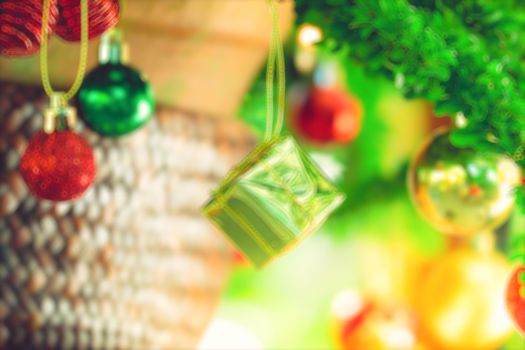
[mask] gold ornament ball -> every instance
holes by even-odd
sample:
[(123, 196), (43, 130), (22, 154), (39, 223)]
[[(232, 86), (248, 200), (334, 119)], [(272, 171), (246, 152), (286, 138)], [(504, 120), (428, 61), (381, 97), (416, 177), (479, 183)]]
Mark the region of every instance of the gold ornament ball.
[(420, 281), (420, 289), (416, 298), (417, 309), (420, 317), (422, 332), (431, 348), (451, 350), (492, 350), (501, 346), (512, 332), (512, 325), (505, 308), (504, 299), (506, 282), (510, 273), (510, 266), (504, 257), (495, 252), (477, 252), (463, 248), (458, 250), (448, 252), (434, 263)]
[(494, 153), (483, 153), (467, 148), (458, 148), (452, 145), (449, 139), (450, 132), (446, 130), (440, 130), (433, 135), (423, 146), (413, 161), (408, 177), (409, 187), (413, 200), (424, 217), (439, 230), (445, 233), (453, 235), (473, 235), (480, 232), (493, 229), (501, 225), (510, 216), (514, 203), (514, 188), (520, 184), (521, 175), (520, 170), (513, 160), (503, 155)]

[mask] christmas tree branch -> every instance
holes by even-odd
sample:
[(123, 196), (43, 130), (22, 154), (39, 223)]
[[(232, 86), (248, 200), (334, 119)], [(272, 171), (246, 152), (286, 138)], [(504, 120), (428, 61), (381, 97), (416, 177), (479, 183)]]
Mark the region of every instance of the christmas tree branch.
[[(319, 25), (323, 30), (328, 41), (334, 42), (336, 48), (347, 47), (350, 58), (362, 64), (373, 74), (381, 74), (394, 81), (407, 97), (423, 97), (435, 104), (437, 113), (450, 115), (462, 111), (468, 120), (467, 126), (454, 132), (453, 142), (460, 146), (470, 146), (480, 151), (493, 150), (510, 155), (525, 169), (523, 150), (525, 143), (525, 93), (523, 83), (519, 84), (515, 79), (522, 74), (520, 69), (522, 52), (509, 54), (506, 45), (519, 46), (523, 41), (523, 31), (514, 33), (503, 25), (506, 21), (494, 22), (489, 30), (490, 7), (483, 7), (484, 15), (472, 17), (477, 21), (469, 20), (466, 16), (474, 6), (483, 1), (440, 1), (439, 7), (437, 1), (412, 1), (422, 7), (417, 7), (405, 0), (322, 0), (318, 1), (296, 0), (299, 21), (306, 21)], [(519, 20), (525, 11), (511, 3), (500, 17), (513, 18), (511, 28), (522, 25)], [(498, 33), (504, 37), (519, 36), (514, 41), (501, 44), (496, 38)], [(512, 16), (512, 10), (520, 12)]]
[(439, 11), (451, 26), (460, 25), (467, 27), (473, 34), (484, 40), (492, 56), (497, 57), (505, 64), (506, 69), (516, 80), (518, 84), (524, 84), (525, 72), (525, 35), (519, 35), (525, 32), (525, 11), (524, 2), (520, 8), (516, 2), (511, 0), (495, 2), (491, 0), (465, 0), (461, 1), (453, 0), (410, 0), (411, 4), (429, 11)]

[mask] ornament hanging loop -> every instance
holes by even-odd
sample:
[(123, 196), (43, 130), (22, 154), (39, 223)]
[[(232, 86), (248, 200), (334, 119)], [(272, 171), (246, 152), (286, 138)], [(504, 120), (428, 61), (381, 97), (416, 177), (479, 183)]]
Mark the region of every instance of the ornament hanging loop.
[(129, 47), (123, 40), (122, 36), (122, 32), (119, 28), (115, 28), (103, 34), (99, 45), (98, 58), (100, 64), (116, 64), (127, 63), (129, 60)]
[[(285, 84), (285, 64), (284, 53), (279, 25), (279, 19), (277, 5), (278, 0), (268, 0), (272, 23), (271, 37), (269, 51), (266, 75), (267, 107), (267, 112), (266, 127), (264, 139), (267, 141), (279, 135), (283, 126), (284, 121), (285, 101), (286, 97)], [(274, 106), (274, 75), (276, 75), (277, 85), (277, 96), (276, 119), (275, 128), (273, 125), (275, 115)]]
[(65, 97), (65, 93), (63, 92), (54, 92), (50, 97), (50, 108), (62, 108), (67, 107), (67, 100)]
[(81, 33), (80, 56), (77, 73), (74, 81), (70, 89), (66, 92), (57, 92), (53, 90), (49, 77), (48, 58), (48, 27), (50, 7), (50, 0), (43, 0), (42, 28), (42, 34), (41, 53), (40, 60), (41, 66), (42, 84), (45, 92), (50, 98), (50, 106), (44, 110), (44, 123), (43, 128), (44, 132), (49, 134), (55, 131), (66, 130), (74, 127), (77, 117), (76, 111), (73, 107), (69, 106), (67, 101), (75, 95), (81, 86), (85, 73), (87, 60), (88, 46), (88, 13), (89, 9), (87, 0), (80, 0)]
[[(63, 98), (67, 100), (71, 99), (78, 91), (82, 83), (86, 70), (88, 49), (89, 31), (88, 15), (89, 9), (88, 4), (88, 0), (80, 0), (81, 33), (80, 48), (80, 55), (78, 69), (73, 84), (69, 90), (63, 94)], [(42, 37), (40, 57), (42, 83), (44, 90), (48, 96), (52, 97), (55, 92), (52, 87), (49, 76), (48, 59), (48, 38), (49, 34), (48, 27), (50, 7), (50, 0), (43, 0), (42, 27)]]
[(73, 128), (76, 122), (77, 116), (76, 109), (68, 105), (64, 92), (54, 92), (50, 97), (50, 105), (44, 110), (44, 124), (43, 128), (44, 132), (49, 134), (56, 131), (67, 130)]

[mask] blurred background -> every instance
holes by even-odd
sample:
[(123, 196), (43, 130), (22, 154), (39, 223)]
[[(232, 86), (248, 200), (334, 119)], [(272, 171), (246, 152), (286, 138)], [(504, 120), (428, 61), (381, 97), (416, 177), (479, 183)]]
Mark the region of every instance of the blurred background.
[[(281, 1), (278, 6), (286, 61), (287, 104), (284, 131), (292, 135), (347, 198), (317, 233), (261, 270), (256, 268), (201, 216), (201, 207), (222, 177), (263, 137), (266, 120), (266, 61), (272, 24), (265, 0), (127, 0), (121, 8), (119, 27), (129, 48), (129, 63), (153, 85), (157, 107), (151, 122), (128, 136), (117, 138), (97, 133), (89, 122), (81, 121), (75, 130), (92, 146), (98, 170), (96, 182), (78, 201), (58, 203), (35, 199), (28, 191), (17, 167), (31, 137), (42, 128), (41, 112), (48, 102), (41, 88), (39, 55), (35, 51), (23, 57), (0, 56), (0, 348), (26, 348), (135, 349), (267, 350), (467, 350), (524, 349), (525, 294), (522, 252), (525, 248), (525, 214), (513, 206), (512, 187), (522, 180), (516, 167), (504, 160), (437, 145), (433, 134), (462, 124), (461, 115), (436, 117), (433, 105), (421, 99), (405, 99), (397, 89), (405, 83), (400, 75), (394, 82), (367, 74), (367, 68), (350, 62), (344, 50), (332, 50), (339, 44), (324, 40), (323, 30), (312, 24), (296, 24), (293, 1)], [(78, 43), (62, 40), (55, 33), (49, 41), (50, 80), (59, 88), (67, 88), (73, 80), (78, 58)], [(101, 64), (96, 53), (100, 37), (92, 37), (88, 59), (88, 71)], [(0, 0), (0, 20), (22, 25), (5, 14), (16, 8), (11, 0)], [(118, 0), (102, 2), (118, 15)], [(431, 204), (443, 192), (442, 213)], [(477, 228), (462, 235), (463, 224)], [(440, 214), (454, 224), (438, 223)], [(426, 185), (416, 182), (420, 170)]]
[[(338, 54), (317, 44), (323, 39), (322, 29), (310, 24), (294, 27), (286, 44), (288, 105), (287, 131), (295, 135), (324, 171), (347, 196), (347, 200), (318, 233), (308, 239), (297, 248), (262, 270), (254, 269), (238, 251), (234, 252), (235, 268), (219, 308), (201, 343), (201, 349), (227, 348), (232, 349), (491, 349), (522, 349), (525, 344), (518, 331), (511, 329), (501, 301), (501, 291), (494, 289), (485, 296), (476, 295), (490, 289), (491, 282), (508, 280), (508, 267), (503, 269), (503, 275), (490, 277), (491, 264), (498, 265), (511, 253), (511, 243), (522, 246), (525, 217), (516, 209), (495, 235), (489, 232), (476, 238), (472, 244), (477, 247), (497, 247), (499, 255), (489, 256), (487, 266), (479, 267), (463, 241), (440, 232), (421, 216), (410, 197), (407, 178), (410, 163), (435, 131), (454, 126), (454, 118), (435, 116), (432, 105), (420, 99), (407, 100), (396, 89), (396, 83), (367, 75), (365, 69), (348, 61), (343, 52)], [(260, 136), (265, 129), (265, 83), (262, 71), (246, 96), (238, 114)], [(452, 268), (435, 286), (435, 294), (423, 292), (425, 285), (431, 283), (426, 276), (432, 267), (449, 261)], [(420, 304), (440, 303), (435, 297), (444, 293), (447, 317), (438, 310), (423, 312)], [(424, 322), (442, 323), (442, 339), (434, 340), (426, 334)], [(484, 282), (473, 286), (463, 280), (476, 269), (485, 268)], [(463, 333), (446, 346), (446, 333), (461, 333), (458, 323), (462, 317), (471, 318)], [(495, 313), (486, 310), (492, 303), (500, 305)], [(463, 270), (464, 275), (454, 276), (454, 268)], [(421, 312), (431, 320), (421, 321)], [(478, 344), (471, 337), (483, 338)], [(460, 257), (450, 259), (451, 253)], [(331, 119), (322, 113), (332, 114)]]

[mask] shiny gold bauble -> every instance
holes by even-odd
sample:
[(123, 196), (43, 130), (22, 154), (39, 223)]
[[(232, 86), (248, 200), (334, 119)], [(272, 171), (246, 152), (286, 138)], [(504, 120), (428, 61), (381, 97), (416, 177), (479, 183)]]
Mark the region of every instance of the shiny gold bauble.
[(424, 145), (415, 158), (409, 172), (409, 186), (414, 202), (424, 217), (439, 230), (445, 233), (455, 235), (472, 235), (482, 231), (494, 229), (503, 223), (509, 216), (512, 210), (514, 202), (514, 189), (520, 182), (521, 176), (519, 167), (509, 158), (503, 155), (492, 153), (482, 153), (466, 148), (458, 148), (452, 145), (449, 139), (450, 132), (441, 129), (433, 135)]
[(456, 350), (494, 350), (503, 344), (512, 331), (512, 325), (505, 308), (504, 299), (506, 283), (510, 273), (510, 266), (504, 257), (494, 252), (478, 252), (462, 248), (447, 253), (433, 263), (425, 274), (421, 278), (419, 291), (416, 298), (416, 304), (421, 323), (421, 332), (433, 349)]

